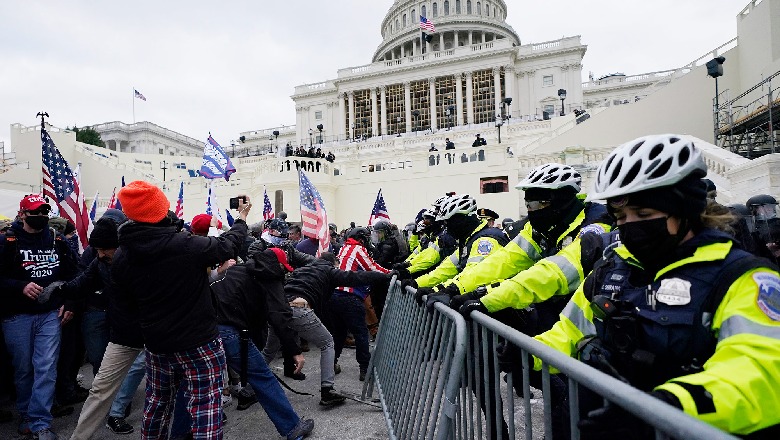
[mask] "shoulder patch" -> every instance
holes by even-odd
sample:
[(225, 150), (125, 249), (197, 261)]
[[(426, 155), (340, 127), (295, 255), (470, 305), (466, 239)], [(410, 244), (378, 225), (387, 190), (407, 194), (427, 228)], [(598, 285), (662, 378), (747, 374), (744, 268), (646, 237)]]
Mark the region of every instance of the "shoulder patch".
[(581, 229), (578, 235), (581, 236), (584, 234), (588, 233), (592, 233), (600, 235), (606, 233), (606, 231), (604, 227), (600, 224), (596, 223), (592, 223), (582, 228)]
[(484, 239), (483, 239), (479, 241), (477, 248), (478, 253), (482, 255), (486, 255), (490, 254), (494, 246), (492, 242), (488, 240)]
[(757, 305), (769, 318), (775, 321), (780, 321), (780, 278), (775, 274), (764, 272), (757, 272), (753, 274), (753, 278), (758, 287), (758, 292)]

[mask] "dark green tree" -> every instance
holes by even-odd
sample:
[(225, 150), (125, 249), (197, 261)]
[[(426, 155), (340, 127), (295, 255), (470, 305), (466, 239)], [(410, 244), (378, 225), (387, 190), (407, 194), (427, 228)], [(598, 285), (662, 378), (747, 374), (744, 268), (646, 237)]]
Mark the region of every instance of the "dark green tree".
[(80, 129), (76, 125), (75, 127), (68, 129), (76, 133), (76, 140), (80, 142), (97, 146), (101, 147), (105, 147), (105, 143), (103, 142), (99, 133), (90, 127), (84, 127)]

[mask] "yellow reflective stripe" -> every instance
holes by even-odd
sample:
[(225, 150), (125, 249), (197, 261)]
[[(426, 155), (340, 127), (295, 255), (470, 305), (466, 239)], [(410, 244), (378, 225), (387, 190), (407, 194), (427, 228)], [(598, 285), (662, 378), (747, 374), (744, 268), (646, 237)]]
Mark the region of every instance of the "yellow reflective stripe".
[(583, 310), (573, 301), (569, 301), (561, 313), (561, 315), (570, 320), (579, 330), (583, 336), (592, 335), (596, 334), (596, 328), (594, 324), (586, 318)]
[(584, 208), (583, 208), (565, 231), (560, 235), (556, 241), (556, 244), (558, 244), (568, 235), (575, 229), (581, 226), (585, 219), (585, 212)]
[(565, 277), (567, 281), (569, 292), (573, 292), (581, 284), (581, 279), (577, 269), (569, 260), (562, 256), (558, 255), (554, 255), (545, 259), (553, 263), (558, 267)]
[(532, 243), (520, 234), (519, 234), (511, 241), (514, 243), (521, 249), (534, 261), (539, 261), (541, 258), (541, 256)]
[(718, 338), (719, 342), (732, 336), (743, 334), (748, 334), (757, 335), (780, 340), (780, 326), (766, 326), (750, 320), (742, 316), (736, 315), (729, 318), (722, 323)]

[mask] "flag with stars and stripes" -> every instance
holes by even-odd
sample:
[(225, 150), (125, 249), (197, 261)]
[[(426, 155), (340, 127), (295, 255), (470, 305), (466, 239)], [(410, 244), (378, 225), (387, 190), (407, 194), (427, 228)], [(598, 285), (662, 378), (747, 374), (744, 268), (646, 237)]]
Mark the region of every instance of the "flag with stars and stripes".
[(146, 101), (146, 99), (144, 95), (138, 91), (134, 89), (134, 97), (140, 99), (144, 101)]
[(274, 219), (275, 215), (273, 207), (268, 197), (266, 189), (264, 188), (263, 214), (263, 219), (265, 220)]
[(179, 219), (183, 218), (183, 180), (180, 184), (180, 188), (176, 205), (175, 210), (174, 212)]
[(200, 172), (206, 179), (212, 179), (225, 178), (226, 181), (229, 181), (230, 175), (237, 171), (229, 157), (221, 146), (209, 135), (206, 143), (204, 149), (202, 164)]
[(375, 223), (380, 220), (385, 220), (389, 222), (390, 218), (380, 189), (378, 193), (368, 222), (368, 226), (371, 226)]
[(329, 229), (325, 207), (321, 195), (311, 182), (306, 176), (302, 170), (299, 170), (300, 202), (300, 206), (302, 222), (301, 233), (306, 237), (318, 239), (319, 243), (317, 254), (318, 258), (323, 253), (328, 251), (330, 243)]
[(435, 28), (434, 24), (425, 17), (424, 16), (420, 16), (420, 28), (423, 30), (433, 33), (435, 32)]
[(116, 207), (116, 202), (117, 204), (118, 200), (116, 197), (116, 187), (114, 187), (112, 194), (109, 200), (107, 208), (110, 209), (115, 209)]
[(43, 127), (41, 130), (42, 152), (43, 194), (56, 203), (60, 216), (69, 220), (75, 225), (79, 240), (79, 247), (82, 251), (88, 244), (88, 231), (90, 223), (87, 208), (77, 180), (68, 164), (56, 147), (48, 132)]

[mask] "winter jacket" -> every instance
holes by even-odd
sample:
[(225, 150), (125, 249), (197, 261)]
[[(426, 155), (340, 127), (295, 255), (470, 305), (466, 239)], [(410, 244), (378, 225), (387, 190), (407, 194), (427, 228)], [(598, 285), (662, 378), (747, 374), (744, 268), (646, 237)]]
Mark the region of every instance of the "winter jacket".
[(284, 356), (296, 356), (302, 352), (294, 339), (295, 332), (289, 327), (292, 316), (289, 304), (284, 294), (284, 278), (286, 271), (281, 268), (275, 256), (269, 252), (261, 252), (254, 255), (246, 263), (232, 266), (225, 273), (223, 278), (211, 284), (218, 324), (231, 326), (239, 330), (248, 330), (256, 346), (260, 349), (265, 346), (268, 323), (273, 328), (281, 343)]
[[(340, 251), (338, 257), (340, 261), (339, 269), (347, 271), (374, 271), (382, 273), (389, 273), (389, 270), (377, 264), (371, 257), (363, 244), (352, 238), (346, 240)], [(363, 299), (369, 294), (367, 286), (340, 286), (335, 289), (347, 293), (353, 293)]]
[(218, 237), (202, 237), (179, 231), (176, 226), (168, 226), (165, 220), (158, 224), (129, 222), (120, 226), (118, 233), (120, 247), (115, 254), (112, 266), (112, 276), (122, 295), (130, 295), (138, 304), (142, 332), (147, 349), (153, 353), (173, 353), (192, 349), (208, 343), (217, 337), (216, 317), (211, 297), (207, 269), (229, 259), (235, 258), (247, 234), (247, 224), (238, 218), (230, 230)]

